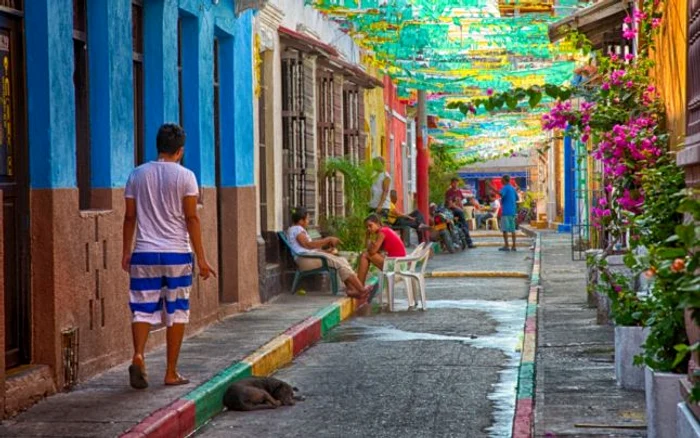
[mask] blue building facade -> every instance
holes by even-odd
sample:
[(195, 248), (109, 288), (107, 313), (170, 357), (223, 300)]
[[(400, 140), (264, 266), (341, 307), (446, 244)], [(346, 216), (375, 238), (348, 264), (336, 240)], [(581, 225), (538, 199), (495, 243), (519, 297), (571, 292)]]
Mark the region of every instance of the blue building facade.
[[(253, 49), (253, 10), (236, 13), (235, 0), (34, 0), (0, 12), (0, 56), (9, 57), (10, 71), (0, 74), (11, 86), (12, 105), (3, 107), (3, 115), (14, 123), (0, 146), (4, 162), (0, 185), (4, 198), (14, 205), (2, 218), (4, 236), (10, 239), (3, 254), (5, 294), (13, 305), (0, 314), (13, 328), (5, 334), (6, 353), (0, 371), (0, 389), (5, 368), (28, 363), (45, 364), (51, 367), (58, 388), (66, 382), (62, 345), (66, 333), (80, 332), (78, 379), (84, 379), (130, 356), (127, 276), (119, 267), (123, 213), (123, 187), (134, 166), (156, 158), (155, 134), (163, 122), (181, 123), (187, 134), (184, 165), (194, 171), (201, 188), (201, 215), (207, 256), (222, 274), (218, 281), (197, 282), (192, 293), (192, 327), (196, 329), (216, 320), (222, 309), (241, 309), (259, 303), (257, 269), (244, 269), (245, 260), (257, 260), (254, 172)], [(164, 334), (156, 332), (154, 340), (164, 342)], [(11, 91), (2, 91), (6, 101)]]

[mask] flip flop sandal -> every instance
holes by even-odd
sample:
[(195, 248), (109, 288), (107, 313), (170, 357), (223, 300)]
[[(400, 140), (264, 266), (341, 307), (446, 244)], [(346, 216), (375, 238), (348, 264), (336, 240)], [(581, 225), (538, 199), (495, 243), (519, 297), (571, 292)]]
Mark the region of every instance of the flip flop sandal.
[(370, 303), (374, 298), (379, 290), (379, 281), (372, 286), (367, 302)]
[(130, 386), (135, 389), (146, 389), (149, 385), (147, 379), (147, 375), (145, 371), (143, 371), (141, 367), (131, 364), (128, 370), (129, 372)]
[(508, 252), (510, 251), (510, 248), (506, 247), (502, 247), (498, 249), (499, 251)]
[(164, 382), (165, 386), (176, 386), (185, 385), (190, 383), (190, 380), (181, 376), (182, 375), (178, 375), (178, 379), (176, 381), (172, 382)]

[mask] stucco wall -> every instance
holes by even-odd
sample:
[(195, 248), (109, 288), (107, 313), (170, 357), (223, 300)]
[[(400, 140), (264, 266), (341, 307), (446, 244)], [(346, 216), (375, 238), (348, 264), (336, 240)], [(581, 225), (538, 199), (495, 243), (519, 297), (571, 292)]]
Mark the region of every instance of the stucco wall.
[[(76, 181), (75, 99), (73, 83), (72, 0), (33, 0), (25, 13), (27, 56), (27, 91), (31, 194), (32, 362), (50, 365), (60, 388), (62, 383), (61, 330), (78, 327), (80, 335), (80, 379), (84, 379), (131, 356), (131, 340), (129, 332), (130, 313), (127, 304), (128, 276), (120, 269), (123, 210), (123, 186), (134, 165), (131, 10), (130, 0), (88, 0), (88, 33), (93, 198), (107, 200), (108, 210), (79, 211)], [(177, 21), (182, 18), (184, 126), (187, 132), (184, 164), (194, 171), (202, 188), (203, 205), (200, 211), (205, 249), (210, 263), (218, 265), (217, 197), (213, 123), (213, 36), (218, 37), (220, 50), (221, 186), (228, 195), (227, 216), (237, 226), (225, 228), (228, 248), (243, 248), (246, 259), (256, 259), (254, 200), (252, 42), (252, 10), (235, 18), (232, 0), (215, 5), (209, 0), (149, 0), (144, 3), (145, 136), (147, 160), (156, 158), (155, 135), (162, 122), (178, 122)], [(215, 321), (220, 305), (218, 281), (195, 282), (191, 297), (192, 306), (191, 331)], [(225, 298), (238, 300), (242, 308), (258, 303), (257, 271), (240, 269), (240, 261), (231, 262), (237, 278), (231, 278)], [(161, 330), (149, 342), (150, 348), (165, 341)], [(217, 267), (220, 272), (230, 266)]]

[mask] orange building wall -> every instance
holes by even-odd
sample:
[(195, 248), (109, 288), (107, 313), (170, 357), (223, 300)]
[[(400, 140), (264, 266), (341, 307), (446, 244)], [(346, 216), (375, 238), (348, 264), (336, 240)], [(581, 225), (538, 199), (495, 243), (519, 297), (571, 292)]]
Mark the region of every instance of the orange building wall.
[[(403, 198), (403, 161), (405, 158), (403, 155), (402, 144), (407, 141), (406, 108), (405, 104), (400, 102), (397, 93), (397, 89), (388, 76), (384, 76), (384, 99), (386, 115), (386, 136), (382, 155), (386, 161), (387, 171), (392, 177), (392, 188), (397, 191), (399, 208), (405, 211), (408, 205)], [(390, 151), (392, 135), (394, 140), (394, 146), (393, 151)], [(391, 152), (393, 152), (394, 164), (393, 168), (391, 168)]]
[(668, 0), (664, 7), (662, 27), (656, 42), (657, 51), (651, 56), (656, 64), (652, 71), (656, 86), (665, 102), (668, 120), (668, 127), (671, 132), (670, 140), (672, 149), (677, 150), (682, 148), (685, 132), (686, 82), (687, 32), (687, 0)]

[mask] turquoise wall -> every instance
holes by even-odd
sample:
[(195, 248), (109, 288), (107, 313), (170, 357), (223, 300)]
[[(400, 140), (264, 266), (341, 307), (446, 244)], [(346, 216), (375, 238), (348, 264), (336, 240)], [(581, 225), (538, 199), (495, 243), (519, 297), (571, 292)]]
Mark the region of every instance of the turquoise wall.
[[(215, 34), (220, 44), (221, 159), (220, 163), (222, 187), (252, 186), (254, 179), (252, 41), (252, 10), (235, 18), (233, 0), (221, 0), (217, 6), (210, 0), (144, 0), (144, 69), (145, 155), (148, 160), (156, 158), (155, 137), (159, 126), (165, 122), (178, 122), (177, 20), (182, 19), (183, 83), (183, 125), (187, 133), (184, 164), (196, 173), (199, 183), (206, 188), (215, 186), (215, 166), (213, 106), (213, 42)], [(32, 188), (75, 188), (76, 180), (72, 23), (72, 0), (34, 0), (26, 12), (27, 77), (30, 165), (30, 180)], [(89, 61), (92, 188), (122, 188), (133, 166), (134, 149), (131, 0), (88, 0), (88, 51)]]

